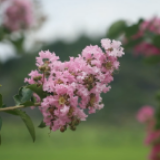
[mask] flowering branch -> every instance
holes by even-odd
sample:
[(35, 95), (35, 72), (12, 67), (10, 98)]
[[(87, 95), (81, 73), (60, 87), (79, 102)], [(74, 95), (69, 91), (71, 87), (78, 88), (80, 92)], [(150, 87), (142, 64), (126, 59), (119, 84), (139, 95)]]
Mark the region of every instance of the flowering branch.
[[(104, 105), (102, 101), (101, 93), (105, 93), (109, 91), (111, 87), (109, 85), (110, 82), (113, 81), (113, 72), (119, 68), (119, 63), (118, 58), (124, 55), (123, 49), (121, 46), (121, 42), (113, 40), (107, 39), (102, 39), (101, 42), (102, 49), (96, 45), (94, 46), (90, 45), (83, 49), (82, 54), (80, 54), (76, 57), (70, 57), (70, 61), (61, 62), (56, 54), (48, 51), (41, 51), (36, 59), (37, 70), (34, 70), (29, 73), (30, 78), (25, 78), (25, 82), (29, 85), (23, 86), (19, 89), (19, 93), (13, 97), (16, 104), (16, 106), (6, 107), (5, 106), (2, 100), (2, 96), (0, 93), (0, 112), (4, 111), (15, 116), (19, 116), (25, 124), (31, 136), (33, 141), (35, 141), (35, 131), (34, 126), (30, 118), (21, 108), (29, 107), (33, 108), (36, 106), (40, 106), (39, 109), (43, 116), (43, 119), (39, 127), (42, 128), (49, 125), (49, 129), (54, 131), (59, 130), (63, 132), (68, 128), (74, 131), (79, 123), (82, 121), (85, 121), (88, 116), (86, 111), (90, 114), (94, 113), (98, 110), (102, 109)], [(2, 125), (2, 120), (0, 120), (0, 129)]]
[[(0, 108), (0, 112), (13, 110), (18, 109), (29, 107), (31, 106), (19, 105), (17, 106), (12, 106), (4, 108)], [(40, 106), (40, 103), (34, 103), (34, 106)]]

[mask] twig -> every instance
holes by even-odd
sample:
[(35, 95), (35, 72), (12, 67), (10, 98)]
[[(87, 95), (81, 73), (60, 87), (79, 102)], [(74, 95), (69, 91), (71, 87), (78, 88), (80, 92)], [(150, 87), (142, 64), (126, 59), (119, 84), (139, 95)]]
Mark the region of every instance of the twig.
[[(19, 105), (17, 106), (13, 106), (2, 108), (0, 108), (0, 112), (12, 110), (23, 108), (29, 107), (31, 106)], [(40, 103), (34, 103), (33, 107), (34, 106), (40, 106)]]

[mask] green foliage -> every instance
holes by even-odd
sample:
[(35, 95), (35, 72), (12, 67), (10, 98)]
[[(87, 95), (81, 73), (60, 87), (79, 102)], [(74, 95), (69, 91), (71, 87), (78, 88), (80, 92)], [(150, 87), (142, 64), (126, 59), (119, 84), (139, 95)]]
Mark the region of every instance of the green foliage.
[(0, 27), (0, 42), (2, 40), (4, 35), (3, 29), (4, 28)]
[(22, 103), (20, 104), (26, 106), (24, 107), (34, 106), (35, 105), (34, 102), (27, 101), (27, 102)]
[(2, 95), (0, 93), (0, 109), (2, 107), (3, 103), (2, 99)]
[(135, 25), (132, 25), (126, 28), (125, 33), (125, 34), (127, 38), (132, 36), (136, 34), (137, 33), (139, 29), (139, 25), (137, 24), (133, 24)]
[(0, 116), (0, 146), (1, 144), (1, 132), (2, 122), (2, 118)]
[(159, 48), (160, 48), (160, 35), (155, 35), (157, 36), (154, 36), (152, 43), (153, 45)]
[(112, 39), (117, 38), (124, 32), (127, 26), (125, 21), (124, 20), (120, 20), (118, 21), (117, 21), (110, 26), (107, 32), (107, 37)]
[(145, 63), (149, 64), (153, 65), (151, 64), (156, 64), (160, 62), (160, 55), (153, 55), (155, 56), (150, 56), (145, 58), (144, 61)]
[[(32, 96), (32, 91), (28, 88), (24, 86), (19, 89), (19, 94), (18, 94), (14, 96), (14, 100), (17, 106), (18, 105), (24, 105), (25, 107), (29, 106), (33, 106), (34, 104), (34, 103), (30, 101)], [(27, 128), (32, 138), (33, 142), (35, 141), (35, 131), (33, 123), (29, 116), (24, 112), (22, 110), (17, 109), (13, 110), (8, 110), (4, 112), (17, 116), (20, 116)], [(5, 107), (8, 108), (4, 105), (1, 104), (3, 104), (2, 101), (2, 97), (0, 97), (0, 103), (1, 107)]]
[(19, 94), (18, 94), (13, 97), (16, 104), (16, 105), (20, 105), (31, 106), (35, 103), (31, 102), (30, 102), (32, 95), (32, 91), (28, 88), (24, 86), (19, 89)]
[(157, 91), (156, 98), (158, 102), (158, 107), (156, 109), (155, 116), (156, 120), (156, 124), (155, 127), (157, 130), (160, 129), (160, 90), (158, 93)]
[(2, 118), (0, 116), (0, 130), (1, 132), (2, 122)]
[(128, 41), (124, 46), (125, 49), (129, 49), (132, 48), (138, 44), (143, 41), (143, 38), (139, 38), (134, 40), (132, 39), (133, 40), (128, 39)]
[(24, 49), (23, 45), (25, 37), (21, 34), (21, 35), (22, 36), (17, 39), (13, 39), (15, 40), (10, 39), (10, 40), (17, 50), (17, 53), (22, 54), (24, 51), (23, 47)]
[(6, 113), (7, 113), (18, 116), (20, 116), (23, 121), (25, 124), (32, 138), (33, 142), (34, 142), (36, 138), (35, 133), (35, 131), (33, 123), (29, 116), (27, 114), (21, 110), (16, 109), (18, 110), (6, 111)]
[(46, 97), (47, 95), (47, 93), (43, 91), (42, 85), (36, 84), (30, 84), (32, 85), (28, 85), (27, 88), (28, 88), (34, 92), (42, 99)]
[(39, 126), (37, 127), (42, 128), (46, 127), (46, 125), (42, 120)]
[(127, 26), (125, 30), (125, 35), (128, 39), (129, 38), (138, 33), (139, 29), (139, 25), (143, 22), (143, 19), (140, 19), (137, 23), (130, 26)]
[(17, 37), (13, 39), (12, 38), (10, 35), (11, 35), (11, 31), (9, 31), (6, 27), (0, 26), (0, 41), (7, 40), (11, 42), (17, 51), (17, 53), (23, 53), (24, 51), (24, 46), (23, 46), (25, 38), (22, 33), (20, 36), (20, 37), (17, 38)]
[(2, 26), (0, 26), (0, 41), (4, 39), (6, 34), (10, 34), (10, 31), (6, 28)]
[(156, 99), (159, 103), (160, 106), (160, 92), (159, 90), (156, 94)]

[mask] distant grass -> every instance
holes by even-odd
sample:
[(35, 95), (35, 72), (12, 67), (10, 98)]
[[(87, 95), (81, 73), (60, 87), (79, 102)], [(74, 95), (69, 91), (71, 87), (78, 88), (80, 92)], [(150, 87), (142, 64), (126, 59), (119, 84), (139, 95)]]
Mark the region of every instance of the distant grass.
[(50, 135), (48, 128), (44, 129), (36, 129), (37, 138), (35, 143), (32, 143), (29, 135), (27, 131), (24, 126), (18, 124), (14, 125), (5, 124), (2, 129), (2, 144), (0, 147), (0, 160), (62, 160), (146, 160), (148, 153), (148, 148), (143, 146), (143, 142), (144, 134), (141, 129), (124, 127), (102, 126), (94, 125), (84, 126), (86, 125), (82, 124), (78, 127), (77, 131), (73, 132), (68, 130), (64, 133), (56, 132), (52, 132)]

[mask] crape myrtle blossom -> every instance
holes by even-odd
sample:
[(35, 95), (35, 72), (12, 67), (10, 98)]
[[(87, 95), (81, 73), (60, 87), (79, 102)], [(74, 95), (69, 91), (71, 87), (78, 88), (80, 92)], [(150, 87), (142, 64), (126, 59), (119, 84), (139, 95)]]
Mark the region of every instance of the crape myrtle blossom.
[(154, 17), (148, 20), (143, 21), (141, 25), (140, 24), (140, 29), (142, 32), (149, 31), (156, 34), (160, 34), (160, 18), (156, 17)]
[(156, 121), (154, 113), (155, 113), (154, 108), (150, 106), (144, 106), (138, 111), (137, 116), (137, 120), (142, 123), (145, 123), (146, 127), (146, 135), (147, 135), (145, 139), (145, 143), (146, 145), (150, 145), (151, 147), (151, 152), (149, 156), (149, 159), (152, 160), (160, 160), (160, 130), (155, 128)]
[(149, 106), (144, 106), (138, 111), (137, 116), (137, 118), (139, 122), (144, 123), (148, 122), (152, 120), (154, 116), (154, 111), (153, 107)]
[(140, 38), (143, 38), (143, 42), (138, 43), (134, 48), (134, 51), (136, 55), (141, 54), (145, 55), (146, 56), (159, 55), (160, 53), (160, 49), (151, 43), (152, 40), (151, 39), (153, 35), (160, 35), (160, 18), (156, 17), (154, 17), (148, 20), (143, 21), (139, 26), (139, 30), (136, 34), (132, 36), (133, 41), (134, 40), (138, 39), (137, 40)]
[(5, 0), (8, 2), (8, 6), (6, 8), (4, 12), (3, 20), (3, 24), (8, 30), (12, 31), (16, 31), (21, 29), (25, 29), (31, 26), (32, 25), (34, 20), (33, 15), (33, 5), (31, 1), (29, 0)]
[(150, 160), (160, 160), (160, 130), (154, 130), (156, 131), (152, 131), (149, 135), (148, 133), (148, 136), (146, 140), (146, 144), (148, 145), (151, 145), (152, 149), (151, 147), (151, 151), (149, 157)]
[(152, 160), (160, 160), (160, 143), (155, 145), (154, 145), (150, 154), (149, 158)]
[(98, 110), (102, 109), (105, 106), (102, 102), (101, 92), (106, 93), (110, 90), (109, 82), (113, 81), (113, 74), (114, 70), (119, 68), (119, 63), (117, 57), (121, 57), (124, 53), (120, 42), (116, 41), (111, 41), (108, 39), (102, 39), (101, 44), (104, 50), (104, 51), (96, 45), (94, 46), (90, 45), (83, 49), (82, 54), (78, 55), (78, 57), (70, 57), (70, 60), (65, 62), (61, 62), (56, 54), (48, 51), (41, 51), (36, 59), (36, 63), (38, 70), (33, 71), (29, 74), (30, 78), (25, 78), (25, 82), (30, 84), (34, 84), (43, 85), (43, 90), (48, 94), (41, 102), (39, 108), (44, 118), (43, 120), (46, 125), (50, 127), (50, 130), (59, 130), (63, 133), (69, 126), (71, 130), (75, 130), (80, 121), (85, 121), (87, 117), (87, 110), (89, 114), (95, 113), (97, 109)]
[(137, 55), (141, 53), (143, 53), (144, 56), (146, 56), (159, 55), (160, 53), (160, 49), (155, 46), (154, 45), (147, 42), (141, 42), (141, 43), (136, 45), (134, 48), (135, 54)]

